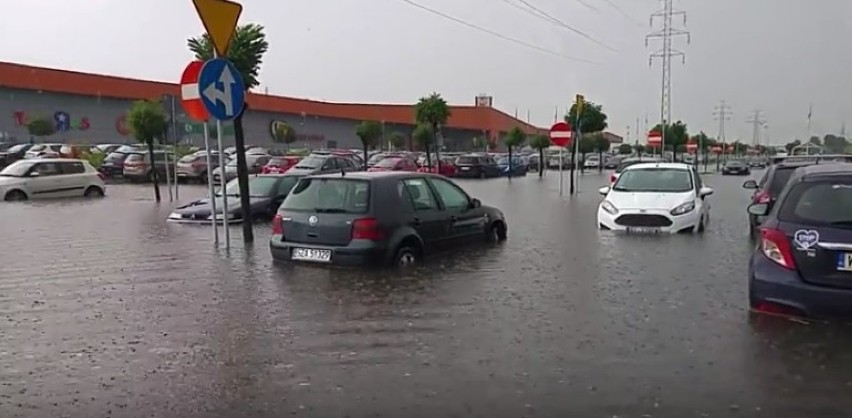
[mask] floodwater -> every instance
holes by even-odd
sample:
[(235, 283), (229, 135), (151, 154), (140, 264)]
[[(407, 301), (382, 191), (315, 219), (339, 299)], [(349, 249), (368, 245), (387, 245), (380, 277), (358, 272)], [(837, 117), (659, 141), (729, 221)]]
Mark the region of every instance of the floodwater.
[[(459, 182), (472, 195), (503, 210), (510, 221), (509, 240), (501, 245), (475, 247), (437, 258), (411, 274), (272, 264), (267, 246), (269, 225), (258, 225), (254, 247), (242, 246), (239, 226), (233, 228), (231, 253), (213, 249), (210, 226), (175, 225), (163, 222), (174, 203), (154, 204), (149, 186), (110, 186), (107, 198), (0, 205), (0, 392), (0, 417), (215, 417), (348, 416), (434, 417), (455, 416), (510, 417), (539, 416), (580, 417), (836, 417), (852, 415), (852, 329), (843, 324), (801, 323), (747, 314), (746, 264), (750, 249), (745, 211), (749, 193), (739, 187), (744, 179), (709, 175), (704, 181), (715, 189), (711, 222), (704, 236), (626, 236), (596, 231), (597, 186), (606, 185), (606, 175), (586, 174), (577, 197), (558, 197), (556, 171), (540, 181), (535, 174), (525, 178)], [(182, 202), (204, 194), (204, 186), (181, 187)]]

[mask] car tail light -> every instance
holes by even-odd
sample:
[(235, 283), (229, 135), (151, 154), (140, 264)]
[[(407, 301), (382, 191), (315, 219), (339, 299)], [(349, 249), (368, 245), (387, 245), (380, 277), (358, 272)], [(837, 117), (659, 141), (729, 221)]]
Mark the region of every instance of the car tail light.
[(357, 219), (352, 222), (352, 239), (363, 239), (367, 240), (378, 241), (384, 238), (384, 234), (379, 227), (378, 222), (375, 218), (360, 218), (362, 219)]
[(755, 194), (754, 199), (754, 203), (769, 203), (771, 199), (771, 197), (767, 191), (766, 190), (762, 190)]
[(617, 179), (615, 174), (613, 174), (615, 173), (611, 174), (610, 179), (610, 183), (614, 183), (616, 180)]
[(763, 228), (761, 231), (761, 241), (760, 248), (765, 256), (779, 265), (787, 269), (794, 270), (796, 267), (789, 241), (785, 233), (781, 230), (769, 228)]
[(273, 235), (283, 235), (283, 222), (282, 217), (280, 214), (276, 214), (273, 219), (272, 224), (272, 231)]
[(96, 173), (99, 178), (101, 181), (105, 181), (105, 175), (103, 173), (99, 172)]

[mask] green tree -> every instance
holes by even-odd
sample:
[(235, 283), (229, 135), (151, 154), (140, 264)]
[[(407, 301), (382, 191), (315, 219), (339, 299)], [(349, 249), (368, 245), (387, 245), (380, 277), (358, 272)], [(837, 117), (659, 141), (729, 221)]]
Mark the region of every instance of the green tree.
[[(142, 100), (133, 103), (127, 115), (127, 123), (135, 138), (140, 142), (146, 144), (148, 148), (149, 160), (153, 163), (155, 161), (154, 154), (154, 142), (155, 138), (163, 138), (168, 126), (166, 113), (160, 103), (147, 100)], [(161, 197), (159, 187), (159, 177), (156, 169), (154, 169), (152, 164), (152, 170), (150, 175), (153, 182), (156, 202), (161, 202)]]
[(394, 150), (399, 150), (404, 148), (407, 139), (405, 135), (400, 132), (393, 132), (389, 135), (388, 140)]
[[(434, 92), (426, 97), (422, 97), (415, 106), (415, 122), (419, 124), (424, 124), (431, 128), (431, 133), (434, 139), (434, 144), (437, 145), (437, 137), (439, 127), (445, 125), (451, 115), (450, 109), (446, 101), (442, 98), (440, 94)], [(426, 147), (427, 159), (427, 165), (431, 168), (431, 162), (430, 149), (428, 142)]]
[(538, 167), (539, 177), (543, 176), (544, 169), (545, 163), (544, 150), (551, 146), (552, 144), (550, 137), (547, 135), (535, 135), (530, 141), (529, 145), (534, 149), (538, 151), (539, 155), (539, 162)]
[(604, 136), (602, 132), (595, 133), (595, 149), (598, 153), (599, 161), (598, 167), (598, 171), (602, 173), (604, 166), (604, 162), (603, 153), (610, 150), (611, 145), (608, 139)]
[(576, 164), (582, 171), (585, 160), (587, 154), (595, 152), (597, 147), (597, 142), (596, 133), (588, 133), (582, 135), (579, 142), (577, 146), (580, 157)]
[[(227, 58), (234, 63), (235, 67), (239, 70), (247, 90), (257, 87), (260, 83), (258, 79), (260, 67), (262, 63), (263, 57), (268, 50), (269, 45), (266, 39), (265, 29), (262, 25), (250, 23), (238, 26), (228, 50)], [(188, 47), (198, 60), (204, 61), (214, 58), (214, 49), (207, 33), (187, 40)]]
[(822, 142), (819, 137), (815, 136), (812, 136), (809, 141), (809, 143), (819, 146), (823, 146)]
[(628, 155), (632, 153), (633, 152), (633, 148), (631, 145), (627, 144), (621, 144), (618, 149), (619, 154), (624, 155)]
[(585, 101), (578, 124), (577, 111), (577, 102), (573, 103), (569, 111), (569, 114), (565, 116), (565, 121), (569, 123), (574, 130), (580, 129), (581, 133), (587, 133), (604, 131), (608, 127), (607, 116), (602, 110), (602, 106), (589, 101)]
[(40, 138), (52, 135), (55, 133), (55, 127), (53, 122), (49, 119), (45, 117), (36, 117), (28, 122), (26, 125), (29, 135)]
[(523, 145), (527, 138), (526, 134), (521, 128), (516, 126), (509, 130), (509, 131), (504, 139), (504, 144), (508, 147), (509, 167), (508, 177), (511, 178), (513, 171), (513, 149), (519, 147)]
[(650, 130), (653, 132), (659, 132), (664, 134), (664, 143), (666, 150), (671, 149), (673, 152), (674, 159), (677, 159), (677, 154), (679, 150), (683, 150), (682, 146), (685, 146), (689, 137), (687, 127), (682, 121), (678, 121), (673, 124), (667, 124), (664, 132), (660, 123), (656, 125)]
[(640, 156), (646, 152), (646, 146), (640, 144), (636, 144), (638, 145), (635, 145), (634, 149), (638, 156)]
[(846, 148), (849, 144), (846, 138), (829, 134), (823, 138), (823, 144), (826, 149), (829, 153), (833, 153), (838, 154), (843, 153)]
[(289, 124), (280, 122), (275, 125), (273, 135), (273, 140), (277, 143), (284, 143), (288, 152), (289, 150), (289, 145), (297, 141), (297, 137), (295, 131)]
[(788, 153), (792, 153), (792, 150), (797, 147), (801, 145), (801, 141), (797, 139), (789, 143), (785, 144), (785, 148), (786, 148)]
[(363, 169), (367, 170), (368, 152), (368, 148), (374, 148), (378, 143), (382, 136), (382, 126), (380, 122), (374, 121), (362, 121), (356, 128), (356, 134), (359, 138), (363, 146), (364, 158), (364, 164)]
[[(225, 58), (229, 59), (239, 71), (247, 92), (260, 84), (258, 78), (263, 58), (268, 49), (269, 45), (266, 39), (264, 26), (257, 24), (246, 24), (237, 26), (233, 39), (230, 44)], [(235, 142), (237, 165), (237, 177), (240, 190), (248, 190), (248, 171), (245, 154), (245, 144), (242, 121), (244, 113), (240, 113), (234, 120)], [(208, 35), (204, 34), (187, 40), (188, 47), (195, 55), (198, 60), (206, 61), (212, 58), (214, 54), (214, 48)], [(243, 222), (243, 236), (245, 242), (252, 242), (254, 237), (251, 217), (245, 216)], [(240, 204), (242, 213), (250, 213), (250, 198), (249, 193), (240, 193)]]

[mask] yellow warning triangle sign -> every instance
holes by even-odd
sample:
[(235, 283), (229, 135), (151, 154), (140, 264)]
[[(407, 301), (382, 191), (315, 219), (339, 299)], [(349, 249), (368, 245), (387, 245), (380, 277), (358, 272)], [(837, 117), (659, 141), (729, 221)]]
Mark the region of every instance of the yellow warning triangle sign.
[(223, 57), (227, 55), (228, 47), (234, 35), (238, 21), (242, 11), (242, 5), (231, 1), (223, 0), (193, 0), (196, 10), (219, 57)]

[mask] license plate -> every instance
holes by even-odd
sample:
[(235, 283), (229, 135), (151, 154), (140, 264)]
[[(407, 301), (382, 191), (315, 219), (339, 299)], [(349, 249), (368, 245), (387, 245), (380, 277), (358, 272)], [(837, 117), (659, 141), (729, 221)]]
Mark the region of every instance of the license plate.
[(845, 271), (852, 272), (852, 253), (839, 253), (837, 261), (837, 270), (841, 271)]
[(626, 231), (630, 233), (634, 233), (651, 234), (658, 233), (662, 230), (661, 229), (657, 227), (628, 227)]
[(291, 258), (294, 260), (310, 261), (319, 262), (326, 262), (326, 263), (331, 261), (331, 251), (329, 250), (316, 249), (294, 248), (292, 251)]
[(469, 167), (461, 167), (461, 170), (463, 171), (467, 171), (471, 168)]

